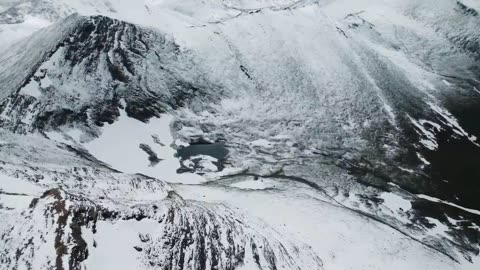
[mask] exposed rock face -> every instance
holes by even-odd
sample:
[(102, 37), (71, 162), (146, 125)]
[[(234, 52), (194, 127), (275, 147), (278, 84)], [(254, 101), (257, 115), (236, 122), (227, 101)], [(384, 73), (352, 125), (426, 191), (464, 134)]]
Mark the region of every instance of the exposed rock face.
[[(118, 109), (121, 99), (125, 101), (125, 109), (129, 116), (144, 121), (169, 109), (174, 109), (197, 97), (204, 99), (215, 95), (215, 89), (209, 88), (207, 93), (200, 74), (193, 69), (185, 73), (190, 61), (187, 53), (181, 53), (177, 45), (161, 34), (151, 30), (140, 28), (134, 25), (100, 16), (88, 18), (74, 16), (64, 21), (65, 33), (51, 51), (43, 52), (39, 62), (33, 63), (34, 69), (25, 78), (20, 74), (14, 74), (16, 82), (8, 85), (4, 80), (1, 85), (10, 87), (23, 82), (22, 86), (15, 90), (3, 88), (3, 92), (13, 92), (12, 96), (4, 100), (2, 105), (3, 117), (2, 126), (21, 133), (37, 130), (44, 130), (74, 123), (86, 125), (102, 125), (106, 122), (111, 124), (119, 116)], [(22, 54), (29, 55), (37, 52), (25, 50)], [(7, 68), (15, 70), (17, 63)], [(6, 80), (13, 81), (10, 75)], [(39, 48), (30, 48), (35, 51)]]
[[(33, 198), (25, 211), (21, 212), (16, 219), (8, 219), (2, 226), (2, 246), (0, 258), (2, 269), (28, 268), (81, 269), (84, 262), (103, 245), (124, 244), (121, 238), (126, 238), (129, 228), (124, 232), (117, 228), (120, 239), (106, 239), (100, 235), (122, 223), (135, 222), (143, 225), (135, 236), (136, 245), (126, 246), (135, 251), (133, 257), (142, 268), (163, 269), (236, 269), (241, 266), (248, 265), (260, 269), (302, 269), (307, 265), (322, 269), (322, 261), (308, 246), (286, 241), (278, 234), (256, 221), (244, 219), (241, 214), (221, 205), (186, 201), (174, 192), (157, 185), (155, 180), (149, 180), (140, 178), (124, 183), (131, 187), (130, 192), (120, 196), (131, 196), (133, 190), (143, 190), (157, 197), (164, 193), (163, 199), (156, 200), (154, 204), (146, 204), (130, 201), (131, 206), (127, 208), (122, 205), (105, 203), (103, 196), (98, 197), (94, 194), (100, 191), (97, 185), (104, 179), (95, 179), (85, 178), (80, 180), (93, 188), (88, 195), (75, 195), (58, 188), (47, 190), (39, 197)], [(77, 192), (77, 185), (65, 179), (64, 183), (69, 191)], [(16, 196), (30, 196), (24, 193)], [(114, 255), (115, 250), (109, 250)], [(146, 180), (151, 182), (145, 185)]]

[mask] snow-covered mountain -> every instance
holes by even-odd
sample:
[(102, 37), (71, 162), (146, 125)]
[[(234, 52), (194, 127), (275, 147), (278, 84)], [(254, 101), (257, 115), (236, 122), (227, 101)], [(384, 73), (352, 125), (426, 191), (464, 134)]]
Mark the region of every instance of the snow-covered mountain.
[(475, 269), (479, 268), (480, 220), (480, 128), (476, 117), (480, 111), (480, 4), (473, 0), (356, 0), (186, 0), (108, 0), (25, 0), (4, 2), (0, 11), (0, 269), (388, 269)]

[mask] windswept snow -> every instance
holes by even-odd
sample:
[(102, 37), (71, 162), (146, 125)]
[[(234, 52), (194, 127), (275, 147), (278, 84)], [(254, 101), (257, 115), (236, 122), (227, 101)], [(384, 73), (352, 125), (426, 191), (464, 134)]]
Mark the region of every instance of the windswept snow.
[(380, 198), (384, 199), (384, 204), (390, 209), (395, 212), (397, 211), (401, 211), (406, 212), (411, 209), (412, 206), (409, 200), (403, 198), (398, 195), (392, 193), (388, 193), (384, 192), (385, 193), (381, 193)]

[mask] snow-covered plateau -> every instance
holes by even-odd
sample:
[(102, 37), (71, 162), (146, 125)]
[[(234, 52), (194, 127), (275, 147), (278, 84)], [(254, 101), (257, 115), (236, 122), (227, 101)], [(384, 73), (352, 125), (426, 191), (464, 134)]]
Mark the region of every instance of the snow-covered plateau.
[(181, 270), (386, 270), (480, 270), (480, 101), (480, 0), (29, 0), (0, 0), (0, 270), (43, 269), (70, 270), (148, 269)]

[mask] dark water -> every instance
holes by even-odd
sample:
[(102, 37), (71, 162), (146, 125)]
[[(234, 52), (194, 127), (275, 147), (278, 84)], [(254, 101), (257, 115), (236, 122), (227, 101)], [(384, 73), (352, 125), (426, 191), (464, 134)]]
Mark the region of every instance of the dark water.
[[(431, 176), (439, 184), (439, 191), (433, 195), (469, 208), (480, 209), (480, 148), (463, 136), (458, 136), (446, 127), (444, 129), (436, 134), (436, 139), (439, 146), (435, 151), (425, 151), (424, 155), (431, 163)], [(458, 85), (456, 91), (446, 93), (444, 99), (447, 108), (458, 121), (459, 123), (469, 134), (480, 138), (480, 96), (477, 92), (473, 91), (473, 87), (479, 88), (480, 84), (469, 82), (455, 81)], [(442, 119), (432, 119), (438, 123)]]
[(194, 144), (178, 149), (177, 156), (183, 160), (188, 159), (193, 156), (200, 155), (206, 155), (211, 156), (219, 160), (223, 160), (228, 156), (228, 151), (225, 146), (224, 142), (217, 142), (209, 144), (205, 143), (199, 144)]
[[(223, 164), (228, 154), (228, 151), (225, 146), (225, 142), (217, 142), (213, 143), (199, 143), (190, 145), (186, 147), (181, 148), (177, 150), (177, 155), (182, 161), (189, 159), (194, 156), (201, 155), (207, 155), (216, 158), (219, 162), (213, 162), (217, 167), (219, 171), (223, 170), (224, 166)], [(192, 170), (187, 168), (183, 167), (178, 170), (179, 173), (185, 172), (189, 172)], [(198, 160), (194, 159), (192, 161), (197, 165)]]

